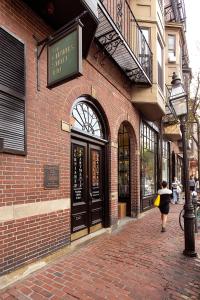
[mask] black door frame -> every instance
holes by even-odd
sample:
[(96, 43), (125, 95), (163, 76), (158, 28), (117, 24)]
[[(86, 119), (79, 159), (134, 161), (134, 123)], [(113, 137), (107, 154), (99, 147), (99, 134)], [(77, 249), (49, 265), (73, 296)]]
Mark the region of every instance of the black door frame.
[[(87, 143), (88, 151), (88, 156), (87, 154), (88, 162), (88, 190), (89, 204), (88, 208), (90, 220), (89, 221), (89, 227), (88, 225), (89, 230), (89, 234), (94, 231), (95, 231), (102, 226), (103, 226), (104, 221), (103, 223), (104, 209), (103, 210), (104, 203), (104, 199), (103, 180), (103, 156), (104, 158), (103, 151), (103, 146), (99, 145), (95, 145), (94, 143)], [(100, 184), (99, 189), (100, 194), (98, 199), (93, 198), (92, 191), (92, 162), (93, 164), (92, 155), (92, 151), (96, 151), (99, 152), (99, 162), (101, 167), (102, 165), (102, 168), (99, 168), (99, 173), (100, 177), (99, 180)], [(93, 218), (96, 210), (99, 211), (97, 210), (101, 207), (101, 216), (98, 216), (102, 219), (101, 222), (95, 224), (91, 224), (93, 223)], [(99, 202), (101, 203), (100, 207), (98, 205)], [(101, 226), (97, 225), (101, 223)], [(97, 200), (99, 200), (98, 201), (94, 201)]]
[[(109, 194), (109, 187), (108, 158), (108, 140), (98, 139), (92, 136), (90, 136), (81, 132), (77, 132), (77, 131), (72, 129), (71, 134), (71, 144), (72, 146), (73, 141), (82, 143), (85, 142), (85, 143), (100, 146), (102, 147), (102, 166), (103, 168), (102, 173), (106, 176), (102, 176), (102, 180), (103, 200), (103, 208), (102, 206), (103, 212), (103, 217), (102, 224), (104, 228), (109, 227), (110, 225), (110, 215)], [(70, 186), (71, 192), (70, 190), (71, 200), (71, 204), (72, 202), (72, 179), (71, 181)], [(72, 160), (70, 163), (70, 175), (72, 175)], [(71, 208), (71, 219), (72, 217), (72, 206)], [(72, 152), (70, 157), (72, 158)], [(72, 231), (72, 226), (71, 228), (71, 233)]]
[[(88, 147), (86, 142), (80, 141), (72, 140), (71, 144), (71, 234), (75, 234), (73, 236), (73, 240), (77, 238), (77, 236), (80, 237), (80, 233), (82, 236), (87, 234), (88, 232), (88, 217), (87, 213), (88, 209), (88, 200), (87, 202), (88, 197), (87, 193), (88, 189), (87, 184), (88, 186), (88, 181), (86, 176), (87, 172), (87, 151)], [(83, 173), (83, 185), (84, 189), (82, 193), (79, 188), (73, 190), (72, 185), (72, 179), (74, 175), (74, 164), (73, 160), (74, 158), (73, 153), (74, 155), (74, 150), (77, 146), (83, 149), (82, 171)], [(81, 201), (77, 203), (79, 204), (75, 206), (75, 202), (72, 202), (72, 199), (75, 200), (74, 197), (80, 197), (79, 193), (83, 195), (81, 195)], [(74, 223), (80, 227), (81, 226), (83, 227), (80, 230), (73, 232), (72, 228), (73, 229), (75, 229)], [(81, 224), (76, 224), (80, 221), (77, 220), (83, 220)], [(78, 157), (76, 157), (77, 161)], [(74, 215), (75, 219), (73, 217)]]

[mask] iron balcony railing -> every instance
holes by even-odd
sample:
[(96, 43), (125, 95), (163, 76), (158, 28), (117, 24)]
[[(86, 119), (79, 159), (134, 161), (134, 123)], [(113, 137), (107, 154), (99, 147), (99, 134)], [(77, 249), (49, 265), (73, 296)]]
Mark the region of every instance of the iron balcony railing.
[(184, 29), (185, 31), (186, 29), (186, 18), (185, 5), (184, 0), (165, 0), (165, 5), (164, 9), (165, 13), (165, 21), (168, 22), (179, 22), (183, 23)]
[[(123, 38), (134, 55), (136, 57), (140, 75), (141, 75), (141, 70), (145, 73), (151, 83), (152, 79), (152, 53), (148, 43), (139, 25), (136, 20), (130, 7), (127, 0), (100, 0), (100, 2), (112, 20), (120, 34), (121, 34)], [(134, 72), (137, 78), (139, 78), (137, 73), (134, 68)]]
[(159, 5), (162, 13), (164, 12), (164, 9), (163, 0), (158, 0)]
[(177, 124), (178, 120), (170, 105), (169, 100), (171, 92), (171, 87), (172, 89), (171, 85), (165, 85), (166, 102), (165, 103), (165, 114), (162, 119), (163, 123), (163, 124), (174, 125), (172, 124)]

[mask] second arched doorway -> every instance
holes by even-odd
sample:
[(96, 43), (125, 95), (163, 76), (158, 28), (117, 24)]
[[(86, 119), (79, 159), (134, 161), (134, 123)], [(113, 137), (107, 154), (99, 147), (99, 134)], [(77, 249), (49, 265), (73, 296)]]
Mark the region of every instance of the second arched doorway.
[(131, 163), (130, 154), (130, 137), (128, 127), (126, 123), (122, 123), (120, 126), (118, 134), (118, 196), (119, 202), (118, 204), (119, 218), (122, 218), (126, 216), (131, 216), (131, 184), (130, 186), (131, 180), (131, 172), (130, 167)]

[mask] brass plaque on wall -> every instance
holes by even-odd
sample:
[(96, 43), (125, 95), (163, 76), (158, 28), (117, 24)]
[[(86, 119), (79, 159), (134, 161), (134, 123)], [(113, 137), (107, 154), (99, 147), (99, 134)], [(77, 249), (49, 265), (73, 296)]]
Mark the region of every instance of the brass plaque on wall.
[(59, 188), (59, 166), (57, 165), (45, 165), (44, 168), (44, 188)]

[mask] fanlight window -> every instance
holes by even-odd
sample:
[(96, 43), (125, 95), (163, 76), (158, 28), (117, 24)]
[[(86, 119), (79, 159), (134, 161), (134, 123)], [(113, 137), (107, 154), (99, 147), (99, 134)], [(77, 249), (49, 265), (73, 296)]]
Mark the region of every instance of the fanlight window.
[(103, 138), (102, 126), (100, 121), (96, 113), (90, 105), (86, 102), (78, 102), (74, 107), (72, 113), (74, 120), (73, 128), (76, 129), (80, 130), (91, 135), (93, 135), (100, 138)]

